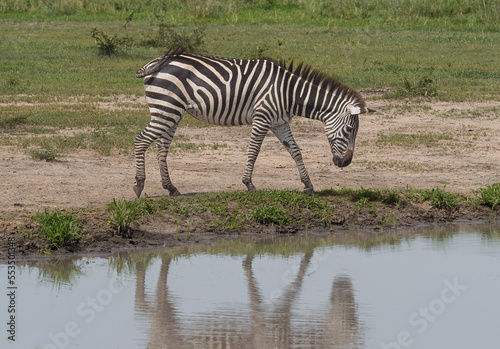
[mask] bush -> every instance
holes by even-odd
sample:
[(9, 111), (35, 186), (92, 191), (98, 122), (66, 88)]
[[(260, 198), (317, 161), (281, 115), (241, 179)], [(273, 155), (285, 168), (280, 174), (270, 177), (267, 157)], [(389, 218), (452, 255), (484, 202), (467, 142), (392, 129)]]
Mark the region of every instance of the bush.
[(92, 38), (94, 38), (98, 47), (98, 50), (101, 55), (110, 56), (116, 53), (119, 47), (125, 46), (126, 47), (133, 43), (132, 39), (126, 36), (124, 37), (119, 37), (118, 35), (122, 30), (126, 28), (133, 18), (133, 12), (131, 12), (127, 19), (125, 23), (118, 31), (113, 37), (107, 34), (102, 30), (96, 28), (92, 29), (91, 34)]
[(35, 221), (42, 225), (41, 226), (38, 231), (38, 236), (45, 239), (51, 243), (53, 248), (57, 249), (65, 245), (70, 245), (77, 241), (81, 238), (81, 234), (83, 230), (78, 223), (81, 220), (70, 213), (64, 213), (58, 210), (50, 212), (46, 209), (44, 213), (38, 213), (31, 218)]

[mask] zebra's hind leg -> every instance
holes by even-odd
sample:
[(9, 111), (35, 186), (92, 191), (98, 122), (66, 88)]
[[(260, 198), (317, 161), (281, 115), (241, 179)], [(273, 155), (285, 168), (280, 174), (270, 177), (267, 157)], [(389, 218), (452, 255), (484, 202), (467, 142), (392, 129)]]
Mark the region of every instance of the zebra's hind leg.
[(145, 169), (145, 153), (153, 141), (154, 142), (159, 136), (155, 134), (148, 131), (149, 126), (135, 137), (134, 141), (136, 164), (136, 177), (135, 175), (136, 184), (133, 189), (138, 198), (141, 194), (144, 187), (144, 183), (146, 178)]
[(246, 185), (249, 192), (257, 191), (252, 182), (252, 177), (253, 169), (263, 141), (268, 131), (270, 126), (265, 121), (260, 119), (254, 118), (250, 140), (248, 152), (248, 158), (246, 167), (242, 182)]
[(167, 157), (170, 145), (174, 136), (178, 124), (176, 124), (170, 128), (168, 132), (157, 140), (157, 158), (160, 168), (161, 179), (163, 188), (169, 191), (170, 196), (177, 196), (181, 195), (177, 189), (172, 183), (170, 179), (167, 164)]
[(297, 166), (301, 180), (305, 187), (304, 192), (311, 195), (314, 191), (314, 189), (307, 171), (303, 162), (302, 155), (299, 148), (294, 139), (290, 127), (288, 123), (283, 125), (271, 128), (271, 129), (276, 136), (281, 142), (291, 155)]

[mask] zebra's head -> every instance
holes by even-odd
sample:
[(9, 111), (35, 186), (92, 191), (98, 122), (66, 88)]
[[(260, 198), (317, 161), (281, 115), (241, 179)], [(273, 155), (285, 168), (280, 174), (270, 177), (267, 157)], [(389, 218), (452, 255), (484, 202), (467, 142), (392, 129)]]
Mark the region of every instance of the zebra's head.
[(349, 103), (341, 113), (331, 117), (325, 121), (326, 127), (326, 135), (329, 141), (331, 150), (333, 155), (333, 161), (336, 166), (341, 167), (349, 166), (353, 157), (355, 145), (355, 141), (359, 126), (359, 114), (373, 111), (363, 106), (357, 106)]

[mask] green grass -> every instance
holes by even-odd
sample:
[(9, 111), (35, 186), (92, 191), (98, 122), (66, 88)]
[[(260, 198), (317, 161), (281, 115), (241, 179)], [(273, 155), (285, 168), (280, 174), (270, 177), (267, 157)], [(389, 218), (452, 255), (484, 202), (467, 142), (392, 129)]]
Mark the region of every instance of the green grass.
[[(496, 208), (500, 200), (499, 185), (492, 185), (478, 190), (475, 196), (469, 197), (446, 191), (446, 187), (423, 190), (419, 189), (394, 190), (390, 189), (356, 189), (348, 188), (324, 190), (311, 195), (300, 192), (281, 190), (260, 191), (252, 193), (244, 192), (225, 192), (201, 194), (179, 197), (164, 197), (159, 199), (145, 198), (128, 202), (123, 200), (120, 205), (133, 208), (134, 221), (148, 215), (157, 215), (176, 222), (178, 230), (191, 232), (195, 226), (192, 222), (197, 221), (207, 222), (203, 226), (203, 231), (230, 232), (239, 232), (250, 229), (258, 231), (267, 226), (294, 226), (303, 228), (316, 226), (329, 227), (344, 224), (344, 215), (367, 214), (378, 218), (381, 227), (396, 226), (398, 219), (395, 213), (412, 204), (426, 202), (431, 206), (450, 215), (457, 211), (462, 205), (473, 209), (481, 204)], [(111, 204), (114, 213), (116, 203)]]
[(286, 211), (272, 204), (265, 204), (260, 206), (253, 210), (250, 216), (252, 220), (264, 225), (269, 225), (267, 224), (275, 225), (273, 224), (280, 225), (284, 225), (288, 224), (292, 221), (288, 216)]
[(377, 145), (382, 146), (415, 147), (421, 145), (428, 147), (435, 147), (439, 145), (443, 141), (449, 141), (454, 139), (452, 135), (448, 134), (428, 133), (408, 134), (404, 134), (397, 133), (388, 135), (384, 134), (380, 134), (377, 140)]
[(191, 217), (201, 217), (212, 225), (212, 229), (219, 231), (240, 231), (246, 227), (253, 226), (260, 226), (309, 225), (330, 226), (343, 223), (334, 201), (339, 199), (353, 202), (354, 210), (358, 211), (368, 205), (373, 211), (379, 203), (391, 206), (399, 209), (405, 204), (400, 192), (388, 189), (375, 190), (371, 189), (343, 189), (322, 191), (313, 195), (308, 195), (300, 192), (280, 190), (260, 191), (252, 193), (242, 192), (228, 192), (201, 194), (177, 198), (167, 197), (156, 199), (147, 198), (129, 202), (123, 201), (121, 204), (139, 208), (136, 217), (151, 214), (165, 214), (179, 217), (184, 221)]
[[(268, 24), (265, 16), (281, 12), (290, 16), (301, 17), (293, 10), (278, 8), (272, 11), (260, 10), (252, 22), (246, 21), (228, 24), (222, 18), (206, 24), (204, 43), (206, 52), (222, 56), (243, 57), (269, 56), (279, 58), (303, 60), (328, 73), (333, 74), (352, 87), (363, 90), (392, 87), (393, 92), (403, 87), (405, 79), (415, 86), (427, 76), (431, 76), (442, 100), (497, 98), (499, 88), (497, 68), (499, 64), (498, 52), (500, 36), (494, 21), (495, 30), (485, 31), (484, 25), (454, 26), (452, 21), (433, 25), (427, 23), (416, 28), (396, 25), (360, 22), (355, 19), (344, 19), (334, 25), (326, 19), (298, 18), (291, 20), (276, 20)], [(21, 94), (35, 95), (35, 100), (44, 96), (60, 96), (87, 95), (96, 96), (119, 94), (143, 95), (141, 83), (133, 76), (136, 70), (163, 51), (161, 47), (133, 46), (110, 58), (98, 56), (98, 47), (91, 36), (89, 25), (113, 34), (120, 29), (129, 13), (122, 11), (119, 19), (103, 21), (98, 14), (87, 17), (53, 17), (40, 12), (40, 18), (29, 15), (4, 19), (0, 23), (2, 56), (0, 70), (5, 79), (0, 82), (0, 95)], [(137, 16), (122, 33), (140, 42), (157, 34), (156, 23)], [(176, 30), (191, 31), (201, 20), (180, 22), (184, 17), (166, 17)]]
[[(348, 188), (324, 190), (311, 195), (300, 192), (281, 190), (250, 192), (226, 192), (199, 194), (191, 196), (152, 198), (148, 197), (131, 201), (124, 200), (114, 201), (107, 206), (108, 215), (107, 222), (117, 234), (123, 237), (131, 237), (133, 233), (131, 229), (132, 223), (140, 224), (144, 217), (153, 216), (176, 227), (178, 233), (187, 233), (188, 238), (201, 231), (218, 233), (251, 231), (255, 232), (271, 230), (280, 231), (290, 226), (306, 230), (310, 227), (325, 227), (333, 230), (335, 226), (344, 226), (355, 223), (357, 218), (373, 216), (372, 224), (378, 224), (381, 229), (388, 227), (396, 227), (401, 213), (402, 217), (408, 214), (404, 209), (416, 210), (413, 205), (425, 202), (436, 209), (444, 212), (450, 217), (462, 208), (473, 211), (480, 205), (491, 207), (491, 215), (495, 215), (498, 211), (500, 200), (500, 183), (479, 188), (472, 197), (446, 191), (446, 187), (423, 190), (410, 188), (404, 190), (382, 189), (356, 189)], [(76, 214), (47, 210), (32, 217), (33, 221), (39, 222), (38, 236), (47, 239), (55, 249), (78, 241), (84, 231)], [(350, 223), (346, 223), (346, 216), (350, 218)]]
[(484, 187), (477, 190), (476, 194), (480, 203), (484, 205), (488, 206), (494, 209), (500, 204), (500, 183), (495, 183), (497, 184), (487, 185)]
[[(454, 193), (448, 192), (445, 190), (446, 184), (442, 189), (437, 187), (435, 188), (425, 190), (411, 189), (406, 190), (404, 193), (407, 199), (417, 202), (422, 202), (427, 201), (434, 207), (440, 209), (444, 209), (452, 213), (457, 209), (461, 202), (467, 201), (467, 198), (461, 195)], [(475, 200), (471, 199), (469, 200), (472, 202)]]
[[(203, 50), (214, 55), (242, 58), (273, 57), (287, 60), (304, 61), (362, 92), (388, 90), (383, 98), (393, 98), (395, 105), (408, 98), (430, 98), (451, 101), (500, 99), (500, 54), (500, 4), (494, 1), (406, 0), (307, 1), (291, 0), (227, 0), (221, 1), (195, 0), (186, 2), (178, 0), (137, 2), (131, 1), (113, 2), (106, 0), (86, 1), (0, 0), (0, 98), (0, 144), (32, 148), (67, 150), (89, 149), (104, 155), (132, 152), (133, 137), (149, 123), (149, 113), (143, 99), (144, 93), (141, 80), (135, 78), (135, 72), (144, 64), (165, 51), (160, 41), (166, 38), (165, 30), (177, 33), (177, 37), (194, 37), (203, 28)], [(127, 38), (127, 44), (118, 45), (112, 57), (100, 56), (98, 43), (92, 36), (93, 27), (111, 37)], [(186, 115), (181, 126), (202, 127), (208, 125)], [(122, 27), (133, 10), (135, 15), (126, 28)], [(80, 129), (68, 135), (61, 135), (59, 130)], [(404, 137), (406, 143), (423, 141)], [(422, 140), (431, 145), (440, 140)]]
[(81, 220), (71, 213), (65, 213), (58, 210), (50, 211), (46, 209), (43, 213), (38, 213), (31, 218), (40, 225), (38, 229), (38, 236), (49, 241), (54, 249), (58, 249), (63, 246), (72, 244), (80, 240), (83, 229), (78, 222)]
[(125, 237), (129, 236), (131, 223), (137, 223), (140, 219), (147, 211), (143, 206), (144, 200), (137, 200), (131, 201), (121, 200), (119, 201), (113, 200), (113, 202), (109, 204), (107, 208), (110, 215), (109, 219), (109, 223), (116, 231), (119, 236)]
[(33, 149), (29, 151), (29, 154), (33, 160), (43, 160), (48, 162), (56, 160), (62, 156), (60, 152), (56, 150), (51, 149), (47, 150), (41, 150)]
[(492, 25), (499, 21), (500, 15), (500, 6), (497, 2), (489, 0), (485, 1), (464, 0), (460, 1), (438, 0), (418, 0), (414, 1), (402, 0), (358, 0), (354, 1), (336, 0), (327, 1), (313, 0), (306, 1), (294, 0), (223, 0), (219, 1), (203, 0), (184, 1), (180, 0), (156, 1), (145, 1), (140, 3), (130, 0), (115, 2), (107, 0), (98, 0), (90, 2), (81, 0), (58, 0), (54, 1), (34, 0), (0, 0), (0, 14), (39, 16), (45, 18), (59, 16), (86, 18), (94, 16), (104, 16), (112, 18), (118, 18), (133, 10), (137, 18), (151, 18), (152, 14), (159, 13), (174, 18), (181, 22), (189, 22), (195, 20), (202, 20), (206, 22), (221, 21), (228, 23), (278, 22), (288, 21), (292, 19), (302, 22), (306, 21), (333, 22), (333, 24), (352, 21), (358, 24), (399, 25), (403, 26), (413, 24), (423, 25), (439, 21), (449, 25)]

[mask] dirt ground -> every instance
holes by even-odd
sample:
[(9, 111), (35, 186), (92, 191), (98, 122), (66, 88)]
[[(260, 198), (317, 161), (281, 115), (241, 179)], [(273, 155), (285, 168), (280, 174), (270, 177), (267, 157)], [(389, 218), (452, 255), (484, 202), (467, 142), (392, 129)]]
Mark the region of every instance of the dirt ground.
[[(342, 170), (333, 165), (331, 153), (323, 129), (323, 124), (302, 118), (293, 121), (292, 128), (296, 140), (301, 149), (306, 166), (316, 190), (345, 187), (360, 188), (420, 188), (445, 187), (449, 191), (470, 194), (476, 189), (500, 181), (500, 101), (454, 103), (438, 102), (424, 102), (408, 104), (404, 102), (376, 100), (369, 102), (369, 106), (378, 110), (375, 114), (362, 114), (353, 163)], [(32, 160), (23, 148), (0, 147), (0, 172), (2, 191), (0, 198), (0, 218), (9, 219), (28, 216), (45, 208), (81, 208), (102, 206), (116, 199), (124, 198), (130, 200), (135, 197), (133, 190), (135, 170), (133, 156), (100, 156), (90, 151), (80, 151), (65, 156), (62, 160), (50, 162)], [(187, 128), (178, 128), (178, 143), (194, 143), (201, 146), (198, 150), (173, 149), (168, 158), (172, 181), (182, 194), (218, 191), (245, 190), (241, 180), (246, 161), (246, 152), (250, 131), (250, 127), (227, 127)], [(295, 163), (271, 132), (265, 140), (254, 171), (254, 184), (259, 189), (302, 189)], [(423, 145), (401, 146), (380, 142), (380, 136), (392, 134), (444, 134), (452, 137), (430, 146)], [(161, 187), (159, 171), (154, 152), (150, 151), (147, 156), (147, 179), (143, 195), (157, 197), (168, 194)]]

